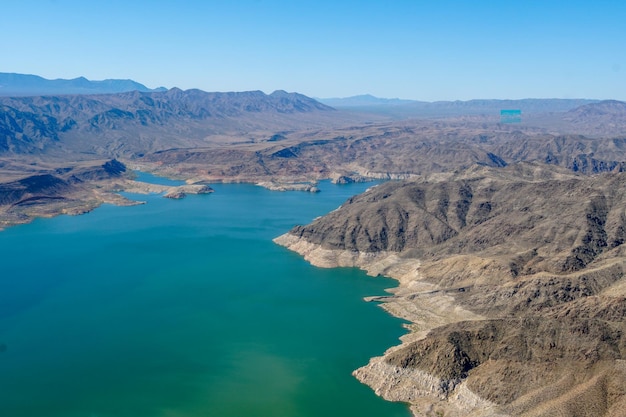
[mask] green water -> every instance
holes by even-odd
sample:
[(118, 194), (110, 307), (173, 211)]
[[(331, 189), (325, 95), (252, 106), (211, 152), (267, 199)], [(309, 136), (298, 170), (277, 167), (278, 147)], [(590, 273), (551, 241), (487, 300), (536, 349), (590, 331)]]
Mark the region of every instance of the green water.
[(193, 196), (177, 202), (157, 196), (135, 196), (149, 204), (131, 207), (104, 206), (82, 217), (62, 216), (8, 229), (0, 234), (0, 417), (57, 417), (342, 416), (410, 416), (406, 405), (386, 402), (351, 376), (351, 372), (394, 343), (403, 332), (400, 321), (391, 317), (376, 305), (361, 301), (364, 296), (380, 294), (395, 282), (381, 278), (371, 278), (354, 269), (321, 269), (310, 266), (298, 255), (274, 244), (271, 239), (338, 206), (348, 197), (367, 188), (365, 184), (339, 186), (323, 183), (321, 194), (272, 192), (250, 185), (215, 185), (215, 194)]

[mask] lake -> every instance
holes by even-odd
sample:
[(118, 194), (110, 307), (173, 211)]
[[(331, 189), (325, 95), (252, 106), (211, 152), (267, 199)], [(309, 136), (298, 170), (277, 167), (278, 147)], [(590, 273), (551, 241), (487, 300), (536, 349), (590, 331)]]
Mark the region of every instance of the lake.
[[(85, 215), (41, 219), (0, 232), (2, 271), (0, 277), (0, 415), (15, 417), (89, 417), (310, 416), (409, 417), (408, 406), (384, 401), (350, 375), (352, 371), (399, 342), (398, 337), (405, 333), (401, 321), (392, 317), (375, 304), (363, 302), (363, 296), (380, 295), (396, 281), (369, 277), (354, 268), (321, 269), (311, 266), (299, 256), (273, 243), (271, 239), (334, 209), (350, 196), (363, 191), (372, 184), (335, 185), (322, 181), (319, 194), (299, 192), (274, 192), (249, 184), (214, 184), (215, 193), (172, 200), (156, 195), (127, 195), (148, 204), (128, 207), (103, 206)], [(159, 182), (156, 178), (141, 173), (140, 179)]]

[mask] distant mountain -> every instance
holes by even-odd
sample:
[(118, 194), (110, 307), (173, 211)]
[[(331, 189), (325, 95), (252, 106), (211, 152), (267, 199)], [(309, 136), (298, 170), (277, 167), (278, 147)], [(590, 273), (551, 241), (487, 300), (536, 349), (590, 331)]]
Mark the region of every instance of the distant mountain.
[(567, 128), (570, 132), (575, 133), (598, 137), (609, 136), (623, 136), (626, 132), (626, 102), (611, 100), (607, 100), (598, 102), (586, 104), (557, 115), (552, 115), (551, 119), (547, 122), (538, 116), (536, 126), (550, 126), (558, 128), (562, 131)]
[(478, 99), (463, 101), (459, 100), (453, 101), (438, 101), (432, 102), (412, 100), (379, 98), (371, 95), (360, 95), (344, 98), (336, 98), (318, 99), (323, 103), (338, 108), (382, 113), (399, 117), (435, 117), (481, 115), (488, 115), (499, 116), (501, 110), (521, 110), (523, 115), (537, 113), (565, 112), (580, 106), (598, 102), (598, 100), (586, 99), (527, 99), (511, 100), (489, 99)]
[(61, 79), (49, 80), (36, 75), (21, 74), (13, 73), (0, 73), (0, 96), (26, 96), (49, 95), (82, 94), (107, 94), (133, 91), (152, 92), (167, 91), (163, 86), (156, 89), (150, 89), (143, 85), (132, 80), (108, 79), (100, 81), (91, 81), (83, 77), (72, 79)]
[(586, 99), (530, 99), (509, 100), (491, 99), (479, 99), (464, 101), (439, 101), (430, 103), (420, 102), (412, 103), (410, 106), (417, 110), (421, 110), (435, 113), (455, 115), (461, 114), (468, 115), (468, 114), (499, 115), (501, 110), (521, 110), (522, 114), (535, 113), (563, 112), (587, 104), (598, 102), (598, 100)]
[(568, 111), (566, 117), (571, 118), (572, 120), (584, 118), (607, 117), (626, 117), (626, 102), (614, 100), (605, 100), (602, 101), (584, 105)]
[(318, 100), (322, 103), (333, 107), (359, 107), (382, 106), (393, 106), (404, 105), (412, 103), (422, 103), (418, 101), (395, 98), (379, 98), (369, 94), (360, 95), (343, 98), (323, 98)]

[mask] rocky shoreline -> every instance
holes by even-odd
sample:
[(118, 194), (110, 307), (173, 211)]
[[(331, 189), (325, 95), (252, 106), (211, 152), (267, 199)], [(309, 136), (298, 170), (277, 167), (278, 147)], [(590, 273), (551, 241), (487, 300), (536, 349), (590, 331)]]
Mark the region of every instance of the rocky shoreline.
[[(4, 228), (16, 225), (29, 223), (36, 218), (49, 218), (60, 215), (79, 215), (87, 213), (104, 204), (111, 204), (119, 206), (127, 206), (143, 204), (146, 202), (133, 200), (123, 196), (118, 192), (125, 192), (137, 194), (162, 194), (164, 198), (181, 199), (188, 195), (213, 193), (213, 189), (207, 185), (201, 184), (188, 184), (177, 186), (160, 185), (131, 180), (124, 177), (100, 179), (93, 181), (85, 181), (73, 183), (50, 175), (42, 175), (35, 177), (29, 177), (14, 183), (17, 191), (9, 190), (6, 194), (21, 192), (20, 196), (13, 201), (0, 202), (0, 231)], [(4, 187), (11, 187), (10, 183)]]
[[(389, 236), (400, 238), (407, 235), (388, 230), (392, 225), (389, 214), (377, 224), (357, 209), (364, 202), (370, 213), (393, 213), (384, 209), (398, 200), (388, 192), (391, 185), (352, 199), (339, 209), (307, 226), (298, 226), (273, 241), (298, 253), (313, 265), (320, 267), (358, 267), (371, 276), (383, 275), (397, 280), (400, 284), (385, 296), (368, 297), (365, 301), (374, 301), (391, 314), (408, 321), (408, 332), (400, 342), (352, 374), (386, 400), (408, 403), (414, 416), (486, 416), (490, 417), (519, 416), (529, 417), (570, 415), (615, 417), (623, 415), (626, 404), (626, 368), (623, 320), (626, 313), (625, 255), (619, 239), (587, 267), (568, 269), (572, 258), (547, 252), (555, 243), (529, 253), (521, 245), (521, 238), (506, 236), (503, 245), (514, 244), (518, 250), (509, 255), (491, 250), (468, 254), (418, 252), (410, 247), (398, 251), (376, 248), (378, 236), (387, 239), (388, 245), (395, 244)], [(594, 242), (587, 237), (596, 234), (609, 242), (624, 229), (613, 220), (610, 207), (600, 212), (602, 221), (594, 218), (595, 202), (574, 208), (583, 214), (570, 214), (566, 225), (561, 215), (559, 227), (579, 233), (582, 244)], [(535, 269), (522, 270), (521, 265), (529, 265), (528, 259), (537, 259)], [(573, 254), (591, 253), (574, 246)], [(501, 227), (507, 222), (495, 220), (494, 227)], [(492, 232), (481, 236), (500, 239)], [(547, 257), (539, 257), (534, 253), (542, 251)], [(415, 230), (402, 225), (400, 230)], [(386, 232), (376, 231), (379, 224)], [(624, 207), (616, 201), (613, 207)]]
[[(318, 244), (311, 243), (300, 237), (287, 233), (274, 239), (274, 242), (301, 255), (314, 266), (326, 268), (341, 267), (356, 267), (363, 270), (370, 276), (382, 275), (399, 281), (399, 286), (388, 290), (390, 296), (367, 297), (365, 301), (381, 302), (381, 307), (394, 316), (408, 321), (410, 324), (405, 325), (410, 332), (400, 338), (402, 343), (389, 349), (380, 357), (373, 357), (368, 364), (354, 371), (353, 375), (360, 381), (373, 389), (376, 394), (390, 401), (409, 403), (414, 416), (435, 416), (439, 415), (454, 416), (504, 416), (496, 410), (496, 405), (472, 392), (465, 384), (443, 379), (420, 370), (390, 365), (386, 359), (393, 353), (415, 341), (423, 339), (431, 329), (447, 324), (470, 320), (482, 320), (484, 317), (471, 312), (456, 304), (453, 297), (448, 295), (435, 285), (421, 280), (419, 260), (400, 257), (397, 253), (386, 252), (374, 253), (366, 253), (355, 251), (327, 249)], [(450, 385), (455, 385), (453, 389), (449, 391)]]

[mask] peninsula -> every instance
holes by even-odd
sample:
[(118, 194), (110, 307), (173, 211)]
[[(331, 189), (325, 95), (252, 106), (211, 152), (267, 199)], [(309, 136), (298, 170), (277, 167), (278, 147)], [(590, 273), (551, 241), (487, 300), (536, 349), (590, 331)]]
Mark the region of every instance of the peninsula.
[(445, 177), (427, 177), (412, 181), (386, 183), (346, 202), (338, 209), (306, 226), (299, 226), (274, 241), (303, 255), (312, 264), (323, 267), (350, 266), (366, 270), (369, 274), (393, 277), (400, 281), (389, 297), (375, 297), (388, 312), (411, 322), (402, 343), (354, 372), (356, 377), (386, 399), (410, 403), (415, 415), (478, 416), (520, 415), (525, 416), (564, 415), (619, 416), (626, 405), (626, 344), (625, 335), (626, 293), (624, 244), (626, 236), (624, 173), (610, 173), (589, 177), (532, 163), (521, 163), (498, 169), (477, 166)]

